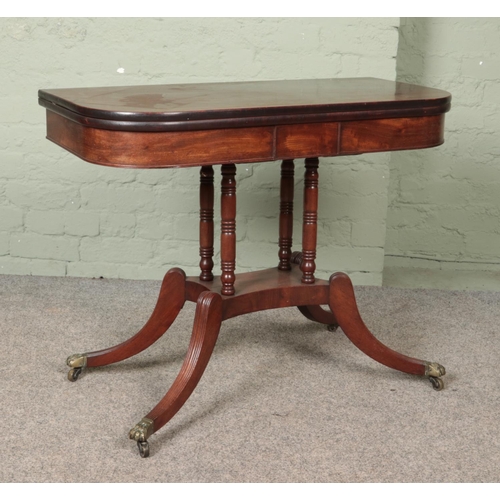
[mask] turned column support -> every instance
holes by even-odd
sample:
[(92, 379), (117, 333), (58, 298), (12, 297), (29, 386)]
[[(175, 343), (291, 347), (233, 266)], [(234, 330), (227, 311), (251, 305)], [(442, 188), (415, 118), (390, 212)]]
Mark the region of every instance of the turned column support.
[(199, 236), (200, 248), (199, 252), (200, 256), (200, 281), (213, 281), (213, 275), (212, 271), (214, 266), (213, 258), (214, 252), (214, 172), (212, 166), (202, 166), (200, 172), (200, 219)]
[(302, 260), (300, 264), (300, 269), (302, 272), (301, 282), (306, 284), (310, 284), (315, 282), (314, 274), (316, 267), (315, 263), (317, 238), (317, 220), (318, 198), (318, 168), (319, 162), (318, 158), (306, 158), (305, 163), (304, 192), (303, 227), (302, 240)]
[(221, 167), (222, 180), (221, 187), (221, 281), (222, 285), (221, 294), (226, 296), (230, 295), (234, 295), (236, 244), (236, 180), (235, 182), (236, 166), (233, 164), (226, 164)]
[(284, 160), (281, 165), (280, 198), (279, 236), (279, 250), (278, 254), (279, 258), (278, 270), (291, 270), (291, 256), (293, 229), (293, 211), (294, 189), (294, 164), (293, 160)]

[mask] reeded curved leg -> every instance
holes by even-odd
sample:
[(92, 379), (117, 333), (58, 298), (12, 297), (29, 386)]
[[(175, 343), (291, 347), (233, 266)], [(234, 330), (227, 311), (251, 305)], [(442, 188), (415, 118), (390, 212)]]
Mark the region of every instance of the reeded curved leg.
[(353, 287), (350, 279), (345, 273), (334, 273), (330, 279), (330, 301), (329, 305), (341, 328), (354, 345), (374, 360), (391, 368), (407, 373), (429, 377), (435, 390), (443, 389), (442, 381), (438, 377), (445, 374), (445, 369), (441, 365), (409, 357), (392, 350), (375, 338), (362, 321), (357, 307)]
[(147, 457), (150, 451), (147, 442), (148, 437), (165, 425), (181, 408), (194, 390), (202, 376), (210, 358), (218, 336), (222, 320), (222, 300), (220, 295), (213, 292), (205, 291), (200, 294), (197, 302), (192, 335), (187, 353), (179, 374), (166, 394), (158, 404), (129, 433), (129, 438), (137, 441), (141, 457)]
[(337, 321), (333, 313), (329, 311), (324, 310), (321, 306), (317, 305), (310, 306), (298, 306), (299, 311), (309, 320), (328, 325), (328, 331), (336, 331), (338, 327)]
[(76, 354), (69, 357), (66, 362), (71, 369), (68, 375), (68, 379), (73, 381), (77, 379), (82, 369), (87, 366), (92, 367), (103, 366), (127, 359), (139, 353), (149, 347), (165, 333), (176, 318), (185, 303), (185, 287), (186, 277), (184, 271), (178, 268), (173, 268), (167, 272), (163, 280), (156, 305), (151, 316), (142, 329), (135, 335), (123, 343), (107, 349), (84, 354)]
[[(338, 328), (338, 323), (333, 313), (329, 311), (324, 310), (321, 306), (317, 305), (318, 306), (298, 306), (299, 311), (309, 320), (328, 325), (328, 331), (336, 331)], [(292, 253), (291, 259), (291, 263), (294, 264), (301, 265), (303, 256), (302, 252), (297, 251)]]

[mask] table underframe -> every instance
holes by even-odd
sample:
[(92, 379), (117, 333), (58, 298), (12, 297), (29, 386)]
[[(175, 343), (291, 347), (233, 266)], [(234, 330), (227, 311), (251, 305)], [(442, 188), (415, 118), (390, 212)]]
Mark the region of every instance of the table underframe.
[(308, 319), (327, 325), (332, 332), (340, 328), (353, 344), (372, 359), (386, 366), (406, 373), (428, 377), (436, 391), (443, 388), (442, 376), (446, 371), (440, 364), (412, 358), (394, 351), (379, 341), (365, 325), (359, 313), (351, 280), (345, 273), (335, 272), (328, 281), (315, 278), (316, 258), (318, 191), (318, 157), (305, 158), (302, 240), (302, 251), (292, 253), (293, 231), (294, 176), (295, 160), (289, 159), (281, 161), (279, 220), (278, 263), (276, 268), (240, 274), (235, 273), (236, 251), (236, 165), (232, 163), (221, 165), (221, 275), (214, 278), (214, 171), (211, 165), (202, 166), (200, 172), (200, 276), (188, 278), (180, 268), (169, 269), (163, 280), (157, 303), (150, 318), (139, 332), (123, 343), (103, 350), (70, 356), (66, 362), (70, 368), (68, 378), (75, 382), (84, 368), (104, 366), (127, 359), (143, 351), (163, 336), (176, 318), (186, 301), (196, 302), (196, 306), (192, 335), (184, 362), (177, 377), (163, 398), (129, 433), (129, 437), (136, 441), (142, 458), (149, 456), (148, 438), (166, 424), (184, 405), (200, 380), (212, 354), (223, 321), (236, 316), (273, 308), (296, 307)]

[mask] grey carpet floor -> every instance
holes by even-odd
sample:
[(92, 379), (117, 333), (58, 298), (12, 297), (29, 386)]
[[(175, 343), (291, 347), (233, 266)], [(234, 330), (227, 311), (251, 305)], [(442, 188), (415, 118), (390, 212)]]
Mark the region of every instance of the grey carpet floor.
[(359, 308), (366, 324), (380, 340), (395, 350), (419, 358), (442, 363), (447, 369), (444, 391), (434, 391), (427, 380), (388, 369), (359, 352), (340, 331), (333, 333), (305, 319), (296, 309), (266, 311), (231, 319), (223, 324), (216, 349), (201, 382), (180, 412), (150, 439), (151, 457), (141, 460), (134, 442), (128, 439), (128, 431), (160, 400), (178, 373), (189, 341), (195, 305), (187, 304), (168, 333), (147, 351), (115, 365), (85, 371), (76, 383), (67, 381), (65, 359), (69, 354), (105, 348), (127, 339), (145, 323), (156, 301), (160, 282), (14, 276), (0, 276), (0, 330), (3, 338), (0, 356), (0, 415), (3, 426), (4, 448), (0, 456), (0, 481), (4, 483), (34, 482), (293, 483), (323, 483), (498, 482), (500, 475), (500, 293), (356, 287)]

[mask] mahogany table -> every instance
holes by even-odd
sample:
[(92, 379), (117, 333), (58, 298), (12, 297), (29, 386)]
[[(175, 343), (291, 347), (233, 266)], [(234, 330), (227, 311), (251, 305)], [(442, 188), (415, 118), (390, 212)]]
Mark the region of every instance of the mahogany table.
[[(319, 157), (435, 147), (443, 143), (444, 115), (450, 109), (451, 95), (444, 91), (403, 83), (370, 78), (135, 86), (39, 90), (39, 104), (46, 108), (47, 138), (85, 161), (114, 167), (157, 168), (200, 167), (200, 276), (188, 278), (180, 268), (170, 269), (164, 277), (156, 306), (143, 328), (127, 341), (108, 349), (69, 356), (69, 379), (75, 382), (84, 367), (96, 367), (118, 362), (137, 354), (151, 345), (167, 331), (186, 301), (196, 302), (192, 336), (184, 362), (177, 377), (164, 397), (130, 432), (129, 437), (136, 441), (142, 458), (149, 455), (148, 438), (166, 424), (182, 407), (198, 383), (212, 354), (222, 321), (239, 315), (267, 309), (295, 306), (310, 320), (325, 324), (333, 331), (339, 326), (352, 343), (374, 360), (396, 370), (429, 378), (434, 388), (440, 391), (445, 370), (440, 364), (409, 357), (392, 350), (374, 337), (360, 318), (351, 281), (346, 274), (337, 271), (328, 281), (315, 278)], [(236, 164), (281, 160), (278, 255), (276, 268), (235, 275), (236, 235)], [(298, 159), (305, 159), (302, 243), (302, 252), (292, 252), (294, 161)], [(214, 234), (214, 165), (221, 164), (221, 275), (213, 276)]]

